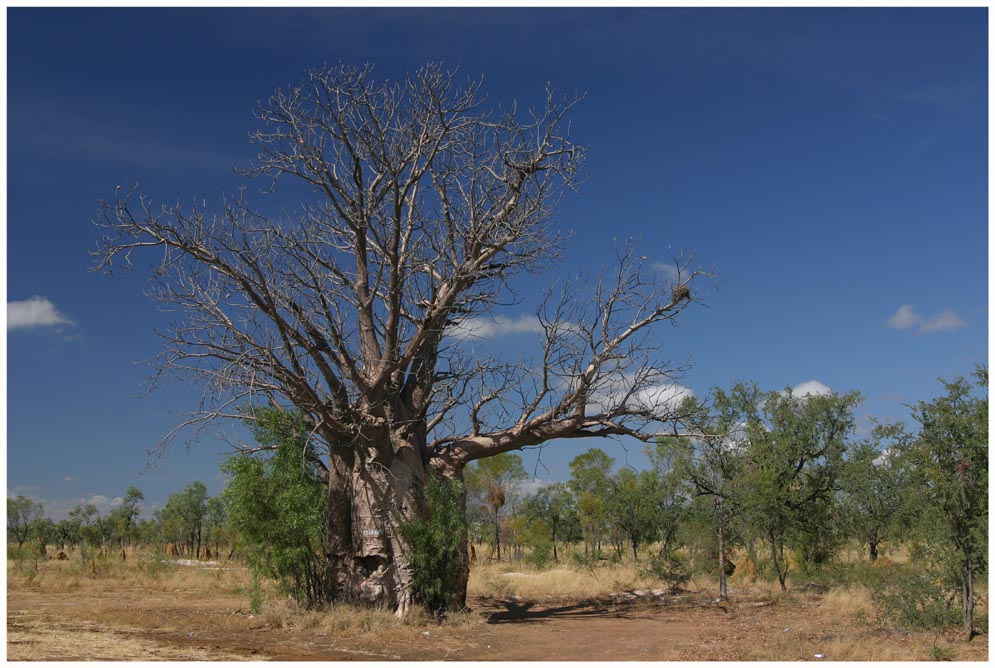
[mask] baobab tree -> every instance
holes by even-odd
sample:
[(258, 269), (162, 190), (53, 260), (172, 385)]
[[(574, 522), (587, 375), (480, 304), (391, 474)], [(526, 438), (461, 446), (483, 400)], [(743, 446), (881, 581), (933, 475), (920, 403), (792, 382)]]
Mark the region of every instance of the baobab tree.
[[(166, 330), (152, 381), (174, 374), (199, 379), (205, 387), (203, 402), (156, 447), (163, 447), (180, 432), (224, 419), (252, 420), (252, 406), (266, 405), (300, 413), (310, 432), (307, 454), (327, 484), (329, 600), (362, 600), (393, 607), (402, 615), (414, 601), (400, 522), (425, 513), (424, 489), (429, 476), (461, 480), (464, 467), (474, 460), (567, 438), (632, 436), (647, 441), (677, 430), (678, 408), (668, 392), (684, 370), (662, 359), (657, 331), (701, 298), (694, 282), (706, 273), (691, 266), (692, 256), (674, 256), (675, 277), (667, 279), (629, 243), (616, 251), (611, 272), (586, 284), (578, 278), (552, 287), (535, 309), (536, 359), (511, 360), (475, 357), (464, 341), (509, 298), (511, 277), (548, 270), (566, 245), (553, 220), (559, 198), (578, 184), (585, 151), (569, 135), (569, 114), (579, 99), (560, 98), (548, 89), (542, 106), (527, 112), (485, 108), (479, 82), (463, 82), (440, 65), (429, 65), (399, 82), (377, 82), (370, 67), (341, 66), (310, 71), (298, 85), (278, 91), (257, 109), (261, 127), (251, 135), (259, 157), (240, 173), (247, 179), (264, 179), (271, 193), (287, 178), (306, 185), (311, 193), (298, 208), (275, 218), (250, 205), (245, 193), (223, 198), (215, 211), (201, 204), (157, 206), (132, 183), (101, 203), (96, 223), (106, 230), (94, 253), (96, 270), (127, 269), (140, 253), (153, 253), (150, 295), (183, 316)], [(453, 605), (462, 605), (469, 566), (467, 558), (454, 577)]]

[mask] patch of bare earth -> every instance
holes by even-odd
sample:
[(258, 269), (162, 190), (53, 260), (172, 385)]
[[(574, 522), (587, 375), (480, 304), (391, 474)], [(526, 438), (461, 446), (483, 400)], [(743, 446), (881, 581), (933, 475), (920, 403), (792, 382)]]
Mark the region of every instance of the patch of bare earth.
[(8, 660), (25, 660), (419, 660), (817, 660), (817, 655), (826, 660), (930, 660), (932, 647), (941, 644), (948, 658), (959, 660), (987, 660), (987, 637), (968, 643), (932, 635), (909, 635), (826, 614), (818, 594), (757, 600), (745, 594), (721, 605), (705, 594), (618, 597), (588, 602), (568, 597), (539, 599), (473, 597), (470, 602), (478, 614), (464, 624), (418, 623), (339, 627), (320, 614), (278, 610), (250, 616), (244, 596), (201, 593), (195, 590), (151, 591), (135, 586), (96, 592), (17, 589), (8, 592)]

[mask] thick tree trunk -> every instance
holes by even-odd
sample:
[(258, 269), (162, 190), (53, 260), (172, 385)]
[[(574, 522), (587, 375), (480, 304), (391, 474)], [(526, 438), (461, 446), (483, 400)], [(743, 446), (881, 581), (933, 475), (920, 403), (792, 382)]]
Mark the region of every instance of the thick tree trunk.
[[(409, 548), (401, 532), (401, 524), (410, 519), (427, 516), (424, 488), (429, 475), (435, 474), (423, 463), (413, 447), (400, 446), (388, 462), (380, 455), (373, 457), (346, 456), (333, 463), (329, 474), (327, 558), (329, 571), (325, 597), (327, 601), (349, 601), (393, 609), (399, 617), (404, 615), (414, 606), (413, 574), (409, 565)], [(452, 576), (451, 589), (457, 592), (452, 607), (464, 607), (469, 571), (468, 536), (461, 536), (462, 565)], [(447, 471), (440, 474), (448, 478), (461, 477), (460, 472)], [(459, 501), (465, 515), (465, 493)]]

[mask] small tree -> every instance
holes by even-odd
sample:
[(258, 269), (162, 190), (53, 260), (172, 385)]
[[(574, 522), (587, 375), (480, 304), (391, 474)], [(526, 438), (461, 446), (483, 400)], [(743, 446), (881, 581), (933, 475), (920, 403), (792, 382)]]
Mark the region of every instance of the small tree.
[(17, 541), (19, 550), (32, 535), (32, 531), (35, 524), (44, 515), (44, 507), (41, 503), (19, 494), (16, 498), (7, 498), (7, 530), (8, 540), (12, 539)]
[(171, 495), (166, 504), (157, 513), (157, 517), (169, 542), (185, 546), (186, 551), (197, 557), (200, 553), (202, 545), (204, 524), (207, 513), (208, 494), (203, 482), (195, 481), (180, 491)]
[(542, 488), (525, 502), (525, 511), (528, 518), (534, 521), (542, 521), (548, 529), (554, 561), (559, 561), (557, 543), (569, 540), (575, 536), (579, 535), (580, 528), (575, 499), (567, 484), (561, 482)]
[(76, 525), (82, 543), (93, 547), (102, 546), (108, 538), (108, 528), (97, 507), (92, 504), (78, 504), (69, 514), (69, 519)]
[(646, 446), (646, 452), (654, 472), (653, 487), (648, 492), (653, 505), (652, 520), (660, 542), (659, 558), (666, 560), (672, 556), (675, 539), (681, 524), (687, 514), (691, 490), (681, 472), (675, 465), (674, 450), (663, 442)]
[(54, 543), (58, 538), (55, 524), (52, 519), (45, 517), (41, 517), (32, 524), (32, 535), (37, 538), (39, 545), (39, 551), (44, 555), (46, 545)]
[(131, 542), (137, 538), (137, 519), (140, 512), (139, 503), (144, 500), (144, 494), (136, 487), (130, 485), (123, 498), (122, 503), (109, 514), (108, 521), (112, 528), (112, 532), (121, 545)]
[(223, 498), (220, 495), (208, 498), (205, 525), (207, 535), (205, 541), (208, 545), (213, 544), (216, 557), (220, 551), (221, 544), (229, 541), (228, 523), (227, 510)]
[(570, 463), (571, 479), (568, 483), (577, 500), (577, 509), (584, 539), (585, 555), (589, 560), (600, 556), (600, 545), (606, 529), (608, 520), (605, 502), (608, 492), (610, 475), (615, 460), (599, 448), (593, 448), (574, 458)]
[(763, 395), (755, 384), (737, 383), (728, 393), (719, 388), (714, 388), (711, 415), (701, 404), (690, 398), (685, 400), (690, 406), (689, 411), (694, 416), (693, 421), (698, 437), (690, 441), (673, 443), (671, 453), (676, 474), (686, 480), (696, 497), (712, 498), (714, 513), (714, 529), (717, 540), (719, 597), (728, 597), (726, 560), (727, 538), (730, 520), (741, 511), (747, 490), (745, 485), (747, 453), (749, 445), (750, 427), (759, 420), (758, 411)]
[(818, 533), (832, 531), (832, 526), (815, 521), (831, 517), (827, 510), (839, 488), (838, 480), (854, 427), (853, 408), (861, 399), (858, 393), (798, 396), (787, 390), (764, 395), (762, 403), (762, 419), (750, 421), (748, 430), (749, 454), (744, 486), (744, 508), (748, 510), (748, 522), (767, 543), (771, 562), (782, 590), (786, 589), (789, 566), (784, 552), (792, 536), (804, 532), (818, 539)]
[(843, 493), (842, 501), (844, 514), (849, 528), (867, 547), (869, 561), (877, 560), (879, 545), (896, 530), (896, 523), (906, 505), (909, 491), (906, 469), (895, 446), (904, 435), (901, 425), (875, 425), (870, 438), (858, 444), (852, 451), (843, 468), (840, 482)]
[(513, 497), (517, 484), (527, 478), (520, 455), (505, 453), (478, 462), (466, 471), (466, 483), (469, 490), (479, 502), (479, 506), (492, 530), (493, 544), (496, 559), (501, 561), (501, 530), (506, 508)]
[(67, 546), (74, 548), (81, 542), (80, 529), (80, 524), (78, 520), (70, 516), (69, 518), (62, 520), (56, 523), (55, 534), (60, 549), (64, 549)]
[(908, 438), (901, 447), (902, 455), (907, 459), (915, 493), (911, 501), (920, 519), (918, 526), (935, 562), (951, 580), (959, 583), (965, 636), (969, 641), (974, 635), (975, 578), (987, 569), (988, 536), (988, 370), (980, 366), (974, 374), (980, 393), (972, 394), (971, 384), (962, 377), (943, 383), (947, 393), (929, 402), (920, 401), (913, 408), (913, 419), (921, 425), (919, 433)]
[(255, 412), (254, 435), (262, 447), (276, 447), (271, 456), (263, 458), (242, 454), (227, 458), (222, 470), (231, 477), (222, 495), (229, 523), (237, 536), (238, 544), (254, 572), (274, 579), (302, 605), (308, 608), (320, 607), (326, 600), (327, 587), (332, 586), (324, 557), (326, 498), (322, 481), (305, 454), (310, 447), (309, 434), (299, 417), (269, 409), (260, 409)]
[(628, 542), (634, 561), (638, 559), (638, 548), (651, 539), (655, 532), (654, 514), (655, 510), (655, 493), (658, 482), (654, 471), (644, 471), (637, 473), (627, 468), (623, 468), (610, 478), (605, 503), (606, 513), (615, 530)]

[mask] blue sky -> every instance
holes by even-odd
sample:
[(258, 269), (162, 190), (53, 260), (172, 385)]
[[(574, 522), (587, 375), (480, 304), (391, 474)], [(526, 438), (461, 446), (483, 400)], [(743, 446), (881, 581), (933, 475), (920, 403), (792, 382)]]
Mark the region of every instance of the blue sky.
[[(635, 236), (647, 256), (667, 260), (668, 248), (693, 250), (701, 264), (718, 271), (706, 307), (688, 310), (682, 327), (660, 330), (660, 344), (671, 360), (693, 364), (683, 383), (698, 395), (743, 378), (772, 390), (813, 381), (836, 391), (861, 390), (860, 424), (907, 416), (904, 404), (939, 394), (937, 378), (965, 374), (988, 358), (987, 9), (309, 9), (13, 9), (7, 14), (7, 490), (41, 499), (55, 517), (85, 500), (109, 503), (134, 484), (145, 492), (149, 509), (197, 478), (214, 494), (222, 488), (216, 466), (227, 446), (208, 437), (191, 446), (178, 441), (154, 470), (144, 470), (147, 450), (199, 399), (199, 388), (173, 383), (140, 400), (146, 368), (135, 364), (160, 350), (153, 328), (167, 321), (145, 297), (142, 271), (111, 279), (88, 271), (97, 201), (131, 178), (156, 198), (213, 201), (240, 183), (229, 168), (249, 162), (255, 103), (321, 63), (375, 63), (379, 75), (396, 77), (430, 60), (458, 64), (466, 76), (482, 76), (491, 102), (540, 103), (547, 80), (564, 93), (587, 93), (573, 117), (573, 136), (589, 148), (585, 192), (564, 200), (557, 219), (573, 236), (569, 252), (549, 279), (611, 264), (613, 238)], [(565, 478), (569, 459), (595, 443), (552, 443), (543, 450), (541, 478)], [(601, 447), (638, 467), (642, 445), (605, 443)], [(495, 337), (491, 344), (517, 351), (531, 341), (526, 330)], [(534, 294), (502, 315), (514, 321), (529, 312)]]

